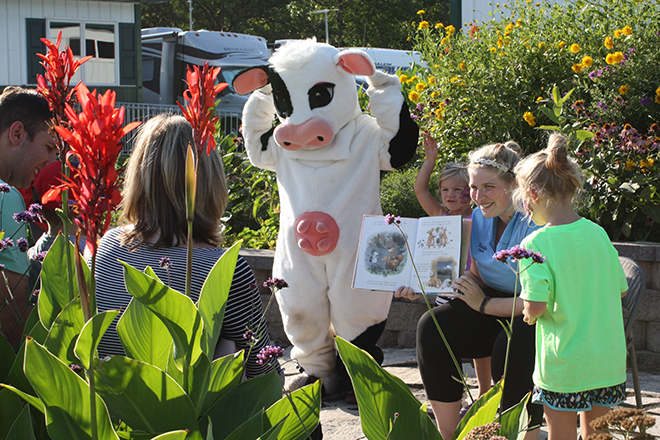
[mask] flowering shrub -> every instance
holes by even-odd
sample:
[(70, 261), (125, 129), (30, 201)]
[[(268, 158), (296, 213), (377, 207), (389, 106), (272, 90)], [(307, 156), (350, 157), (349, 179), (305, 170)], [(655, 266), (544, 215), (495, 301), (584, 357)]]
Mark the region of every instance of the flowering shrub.
[(645, 132), (639, 132), (629, 124), (620, 127), (614, 124), (604, 124), (600, 126), (593, 124), (590, 129), (595, 133), (594, 138), (582, 144), (577, 150), (577, 159), (586, 176), (584, 185), (585, 191), (580, 208), (579, 213), (593, 220), (604, 228), (612, 240), (628, 240), (660, 242), (660, 229), (657, 225), (660, 221), (660, 150), (660, 127), (655, 123)]
[(462, 33), (440, 23), (413, 27), (415, 49), (421, 52), (429, 68), (401, 76), (407, 97), (418, 110), (422, 103), (423, 116), (418, 119), (422, 129), (429, 129), (446, 147), (445, 155), (456, 155), (485, 143), (512, 139), (531, 152), (541, 148), (546, 143), (533, 128), (548, 121), (538, 105), (545, 105), (555, 84), (563, 90), (575, 88), (574, 99), (582, 100), (593, 121), (601, 125), (606, 122), (629, 123), (644, 133), (653, 121), (660, 121), (660, 67), (660, 10), (654, 1), (579, 0), (555, 5), (545, 1), (514, 0), (500, 5), (486, 22), (465, 24)]

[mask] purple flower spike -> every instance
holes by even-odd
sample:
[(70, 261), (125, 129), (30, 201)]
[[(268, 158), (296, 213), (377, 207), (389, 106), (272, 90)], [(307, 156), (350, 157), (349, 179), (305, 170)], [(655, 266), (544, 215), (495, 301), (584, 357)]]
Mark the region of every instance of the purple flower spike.
[(36, 261), (42, 262), (47, 254), (48, 251), (43, 251), (34, 255), (33, 260)]
[(22, 252), (27, 252), (29, 245), (27, 239), (23, 237), (20, 237), (17, 241), (17, 245), (21, 253)]
[(515, 260), (520, 260), (530, 258), (536, 263), (543, 263), (546, 259), (543, 255), (532, 250), (528, 250), (517, 245), (510, 249), (506, 250), (499, 251), (493, 255), (493, 258), (501, 262), (506, 263), (509, 257)]
[(0, 192), (5, 193), (9, 193), (11, 189), (11, 188), (8, 184), (4, 183), (1, 183), (0, 186)]
[(284, 353), (284, 348), (277, 346), (270, 346), (270, 345), (261, 349), (257, 355), (257, 359), (256, 363), (260, 365), (267, 361), (267, 360), (282, 357)]
[(274, 288), (280, 290), (289, 287), (287, 282), (283, 279), (279, 278), (268, 278), (263, 284), (263, 286), (270, 289)]
[(160, 259), (159, 266), (162, 268), (166, 270), (169, 270), (172, 266), (172, 264), (169, 257), (163, 257)]
[(395, 216), (391, 214), (387, 214), (385, 217), (385, 221), (386, 225), (396, 224), (400, 224), (401, 222), (401, 217), (399, 216)]

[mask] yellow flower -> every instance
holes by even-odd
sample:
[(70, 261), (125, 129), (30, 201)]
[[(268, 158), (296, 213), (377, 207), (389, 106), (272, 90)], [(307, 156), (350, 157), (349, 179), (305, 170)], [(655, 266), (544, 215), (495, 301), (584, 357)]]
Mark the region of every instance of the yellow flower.
[(629, 158), (626, 162), (625, 167), (626, 170), (630, 171), (634, 170), (636, 164), (631, 160)]
[(516, 26), (518, 26), (518, 27), (523, 25), (523, 21), (522, 19), (518, 19), (516, 22)]
[(442, 109), (439, 108), (435, 110), (435, 114), (438, 118), (442, 117)]
[(617, 64), (624, 60), (623, 55), (620, 51), (615, 53), (611, 53), (606, 56), (606, 62), (609, 64)]
[(436, 22), (435, 28), (437, 29), (443, 27), (443, 24), (439, 22), (437, 24)]
[(629, 88), (625, 85), (623, 85), (619, 87), (619, 94), (622, 95), (628, 94), (629, 90)]
[(417, 75), (415, 75), (410, 78), (410, 79), (414, 81), (418, 79), (419, 79)]
[(447, 37), (443, 37), (441, 41), (441, 45), (445, 45), (446, 44), (448, 40)]
[(465, 70), (466, 69), (466, 65), (465, 62), (461, 62), (460, 64), (459, 62), (459, 67), (461, 70)]
[(427, 21), (423, 21), (419, 23), (418, 30), (421, 30), (429, 27), (429, 22)]
[(494, 53), (498, 50), (497, 49), (496, 47), (492, 47), (488, 50), (490, 50), (490, 52)]
[(415, 89), (419, 92), (423, 91), (427, 86), (425, 83), (421, 82), (420, 82), (415, 85)]
[(568, 43), (563, 42), (565, 41), (561, 41), (558, 43), (558, 47), (561, 48), (562, 48)]
[(412, 79), (408, 79), (407, 81), (406, 79), (406, 84), (412, 84), (413, 82), (413, 80)]
[(570, 46), (570, 50), (572, 53), (576, 53), (580, 51), (581, 49), (581, 48), (577, 43), (576, 45), (575, 43)]
[(539, 45), (539, 49), (543, 49), (546, 45), (546, 43), (544, 42), (540, 42)]
[(650, 168), (653, 167), (654, 161), (654, 159), (652, 158), (648, 158), (648, 160), (646, 160), (642, 159), (640, 162), (640, 167), (641, 171), (646, 173), (646, 172), (650, 171)]
[(436, 91), (433, 91), (430, 96), (432, 97), (430, 98), (435, 98), (440, 94)]
[(439, 69), (440, 67), (439, 63), (438, 65), (437, 63), (434, 67), (435, 69)]
[(401, 74), (399, 77), (399, 79), (401, 83), (405, 83), (408, 79), (408, 76), (404, 74)]
[(452, 77), (450, 80), (451, 83), (454, 83), (459, 81), (460, 80), (456, 77)]
[(575, 64), (572, 66), (572, 70), (577, 73), (579, 73), (583, 70), (584, 66), (581, 64)]
[(514, 26), (514, 23), (512, 22), (505, 27), (505, 33), (510, 33), (512, 30)]
[(629, 26), (625, 26), (622, 30), (623, 34), (626, 34), (624, 35), (628, 36), (632, 35), (632, 28)]
[(501, 48), (502, 48), (504, 44), (503, 41), (502, 37), (498, 37), (497, 44), (498, 47)]
[(623, 56), (622, 52), (615, 52), (614, 54), (616, 63), (621, 63), (624, 59), (624, 54)]
[(418, 10), (417, 13), (417, 15), (421, 15), (425, 13), (425, 10)]
[(541, 96), (540, 96), (536, 99), (536, 102), (540, 101), (544, 98)]
[(609, 37), (609, 36), (605, 38), (604, 43), (604, 44), (607, 49), (611, 49), (615, 46), (614, 45), (612, 37)]
[(536, 123), (534, 115), (531, 112), (527, 111), (529, 112), (525, 112), (523, 116), (524, 120), (532, 127), (536, 125)]
[(452, 25), (450, 25), (445, 28), (448, 33), (451, 34), (455, 33), (456, 30), (454, 26)]
[(617, 29), (616, 31), (615, 29), (614, 36), (615, 38), (619, 38), (623, 33), (623, 30)]
[(655, 99), (655, 103), (656, 103), (660, 104), (660, 95), (656, 95)]
[(591, 67), (593, 63), (593, 59), (591, 57), (587, 56), (584, 56), (582, 60), (582, 64), (586, 67)]
[(433, 76), (429, 76), (431, 77), (428, 77), (428, 83), (431, 84), (435, 84), (436, 81), (434, 77)]
[(419, 93), (415, 91), (411, 91), (408, 96), (411, 101), (416, 102), (419, 100)]
[(656, 90), (656, 95), (660, 96), (660, 88), (659, 86)]

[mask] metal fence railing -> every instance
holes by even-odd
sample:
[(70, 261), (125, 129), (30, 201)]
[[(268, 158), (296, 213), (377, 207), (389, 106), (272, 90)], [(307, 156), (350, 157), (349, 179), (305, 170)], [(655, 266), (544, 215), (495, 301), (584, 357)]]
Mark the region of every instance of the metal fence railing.
[[(145, 122), (151, 118), (160, 114), (180, 114), (182, 113), (178, 105), (151, 104), (141, 103), (129, 103), (117, 102), (115, 107), (125, 107), (125, 112), (124, 125), (136, 121), (140, 121)], [(220, 120), (222, 133), (231, 133), (238, 134), (241, 122), (241, 114), (230, 112), (215, 112)], [(122, 155), (130, 155), (133, 145), (134, 140), (137, 134), (138, 130), (133, 130), (131, 133), (127, 134), (123, 140)]]

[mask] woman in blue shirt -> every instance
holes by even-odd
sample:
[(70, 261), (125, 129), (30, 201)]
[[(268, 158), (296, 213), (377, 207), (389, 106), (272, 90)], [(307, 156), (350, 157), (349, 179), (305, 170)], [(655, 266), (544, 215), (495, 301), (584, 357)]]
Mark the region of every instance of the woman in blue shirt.
[[(472, 262), (468, 273), (454, 281), (455, 299), (432, 310), (457, 359), (478, 359), (492, 356), (492, 371), (494, 382), (503, 376), (506, 338), (502, 325), (511, 315), (517, 278), (508, 266), (492, 258), (497, 251), (511, 248), (538, 227), (522, 214), (516, 211), (512, 198), (512, 191), (515, 185), (514, 167), (520, 158), (520, 147), (512, 141), (505, 144), (488, 145), (470, 153), (469, 175), (471, 197), (478, 207), (473, 211), (470, 247)], [(457, 370), (429, 312), (420, 319), (417, 330), (417, 354), (420, 373), (440, 431), (444, 438), (451, 438), (459, 422), (463, 384), (456, 379), (462, 372)], [(514, 329), (503, 401), (503, 408), (514, 406), (533, 386), (531, 378), (534, 364), (534, 327), (522, 323), (523, 300), (516, 299)], [(536, 405), (528, 405), (533, 422), (529, 426), (541, 425), (542, 415)], [(414, 296), (409, 288), (400, 288), (394, 295), (410, 298)], [(528, 433), (527, 439), (538, 438), (538, 429)]]

